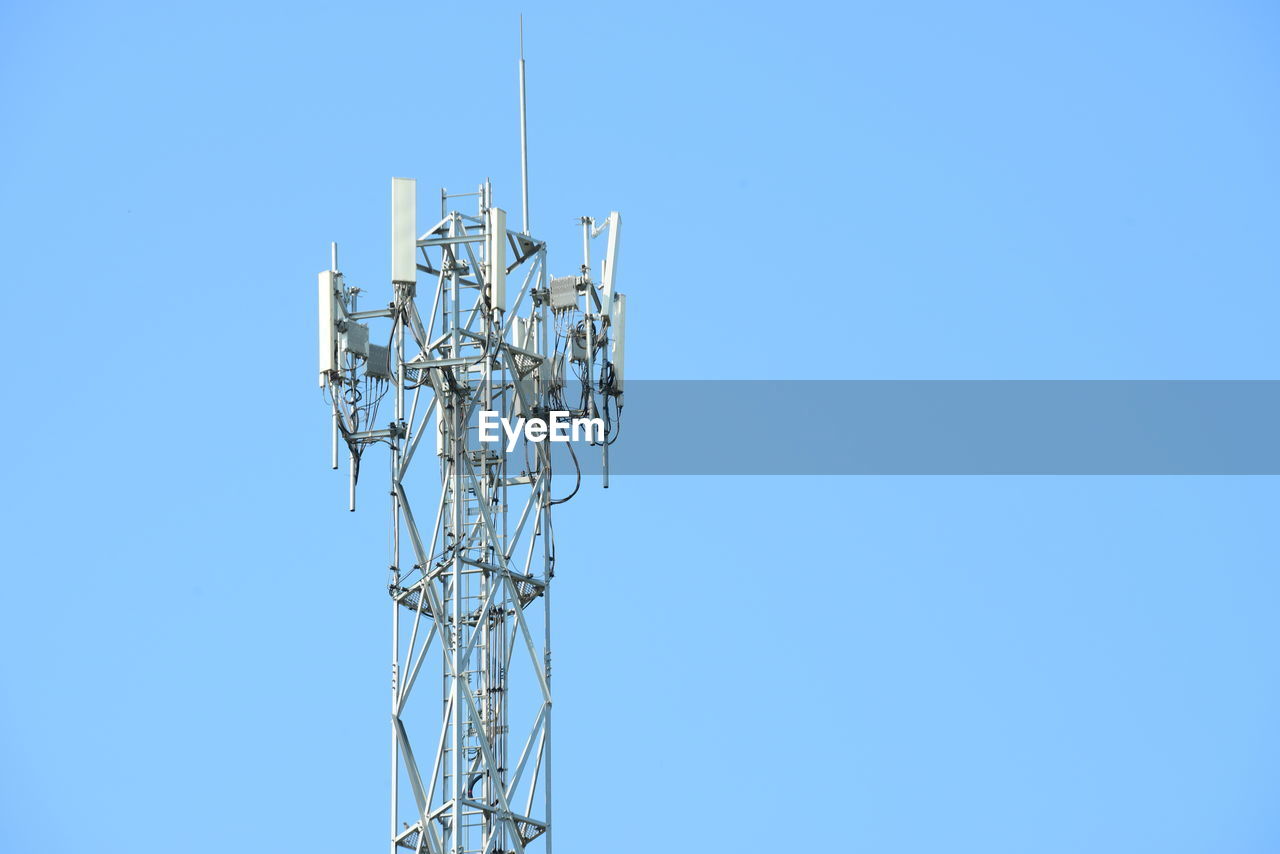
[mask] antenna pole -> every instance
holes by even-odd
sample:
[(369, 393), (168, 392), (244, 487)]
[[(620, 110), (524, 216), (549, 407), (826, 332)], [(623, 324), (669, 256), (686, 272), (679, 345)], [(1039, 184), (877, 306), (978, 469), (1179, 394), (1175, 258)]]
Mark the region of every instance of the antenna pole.
[(523, 52), (523, 23), (521, 14), (520, 19), (520, 56), (519, 60), (520, 114), (521, 173), (522, 179), (522, 233), (529, 235), (528, 174), (526, 107), (525, 63)]

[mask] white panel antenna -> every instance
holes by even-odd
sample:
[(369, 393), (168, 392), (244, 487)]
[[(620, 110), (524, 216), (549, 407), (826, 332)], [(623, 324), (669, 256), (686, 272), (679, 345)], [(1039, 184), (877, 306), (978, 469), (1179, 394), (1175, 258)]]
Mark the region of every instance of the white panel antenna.
[(620, 395), (623, 389), (626, 294), (619, 293), (614, 295), (612, 305), (610, 309), (612, 337), (610, 357), (613, 366), (614, 382), (616, 390)]
[(611, 311), (612, 300), (616, 278), (616, 269), (620, 237), (621, 221), (620, 215), (616, 210), (609, 214), (606, 221), (609, 232), (606, 245), (606, 252), (602, 272), (602, 292), (601, 299), (603, 308), (607, 312)]
[(392, 178), (392, 283), (415, 283), (417, 275), (416, 194), (416, 179)]
[(330, 372), (336, 371), (338, 367), (335, 306), (338, 274), (330, 269), (319, 273), (318, 290), (319, 387), (324, 388), (328, 382)]
[(492, 207), (488, 209), (488, 226), (487, 253), (489, 269), (488, 276), (489, 295), (491, 307), (498, 311), (506, 311), (506, 251), (508, 242), (506, 228), (506, 212), (500, 208)]

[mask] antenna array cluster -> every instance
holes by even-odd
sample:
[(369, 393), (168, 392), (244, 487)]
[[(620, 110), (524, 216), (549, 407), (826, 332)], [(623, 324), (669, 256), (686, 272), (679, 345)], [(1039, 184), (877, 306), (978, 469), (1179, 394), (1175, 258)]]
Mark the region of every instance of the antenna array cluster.
[[(478, 418), (487, 411), (514, 422), (561, 412), (604, 420), (605, 430), (593, 440), (605, 461), (621, 427), (626, 297), (616, 290), (621, 217), (581, 218), (583, 261), (573, 276), (549, 276), (546, 245), (525, 230), (511, 231), (487, 181), (476, 190), (475, 213), (448, 210), (453, 195), (441, 192), (441, 218), (423, 231), (417, 225), (416, 182), (398, 178), (392, 180), (392, 300), (378, 308), (361, 306), (362, 289), (347, 282), (333, 250), (330, 269), (319, 274), (319, 382), (331, 406), (333, 468), (343, 447), (349, 464), (349, 508), (354, 510), (362, 463), (371, 445), (390, 449), (391, 537), (387, 579), (393, 626), (390, 850), (455, 854), (521, 854), (536, 845), (551, 852), (551, 702), (550, 593), (556, 565), (551, 509), (579, 492), (581, 470), (567, 495), (552, 495), (552, 455), (546, 441), (480, 442)], [(439, 467), (439, 499), (426, 510), (411, 502), (406, 478), (415, 459), (434, 453)], [(592, 266), (592, 246), (602, 250), (598, 276)], [(431, 305), (420, 312), (419, 284)]]

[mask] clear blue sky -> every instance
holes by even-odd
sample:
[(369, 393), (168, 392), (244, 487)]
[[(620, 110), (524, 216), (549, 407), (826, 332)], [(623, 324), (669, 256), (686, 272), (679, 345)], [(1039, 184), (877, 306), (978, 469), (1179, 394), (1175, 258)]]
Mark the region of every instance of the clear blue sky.
[[(4, 592), (0, 639), (0, 850), (37, 853), (70, 846), (111, 854), (382, 850), (386, 808), (388, 639), (382, 497), (368, 485), (362, 514), (345, 513), (341, 478), (326, 469), (326, 413), (314, 385), (314, 276), (337, 238), (349, 278), (381, 289), (388, 275), (388, 177), (466, 190), (490, 175), (506, 208), (518, 210), (513, 4), (7, 3), (0, 10), (0, 225), (8, 319)], [(558, 851), (1227, 854), (1280, 851), (1280, 640), (1276, 480), (1268, 478), (628, 478), (575, 499), (558, 518), (556, 819)], [(1277, 378), (1280, 265), (1280, 18), (1269, 3), (799, 3), (702, 7), (687, 3), (526, 5), (534, 230), (552, 242), (552, 269), (571, 266), (577, 215), (624, 211), (630, 375), (651, 378), (1062, 379)]]

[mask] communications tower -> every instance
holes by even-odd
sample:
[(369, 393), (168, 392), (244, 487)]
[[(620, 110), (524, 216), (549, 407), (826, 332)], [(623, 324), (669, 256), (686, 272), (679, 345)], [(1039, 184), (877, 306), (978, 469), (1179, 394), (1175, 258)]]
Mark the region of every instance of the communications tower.
[[(511, 230), (487, 180), (471, 194), (440, 193), (440, 216), (420, 230), (414, 179), (391, 179), (391, 300), (377, 305), (339, 271), (336, 243), (329, 269), (319, 274), (319, 382), (331, 407), (333, 469), (343, 450), (349, 467), (349, 508), (356, 509), (357, 481), (381, 470), (369, 449), (384, 444), (389, 453), (391, 535), (386, 586), (392, 607), (390, 850), (450, 854), (505, 854), (552, 850), (552, 750), (551, 585), (556, 567), (552, 509), (579, 491), (582, 473), (564, 472), (560, 451), (525, 430), (511, 443), (481, 441), (480, 414), (489, 412), (515, 426), (565, 413), (604, 425), (586, 441), (562, 446), (575, 466), (578, 452), (602, 453), (607, 487), (608, 450), (618, 433), (622, 411), (625, 296), (615, 291), (620, 215), (581, 219), (583, 260), (568, 276), (549, 277), (547, 245), (529, 233), (523, 56), (520, 61), (522, 224)], [(439, 471), (438, 496), (408, 476), (434, 453)], [(475, 199), (473, 213), (450, 208), (461, 196)], [(602, 260), (598, 272), (592, 268), (592, 245)]]

